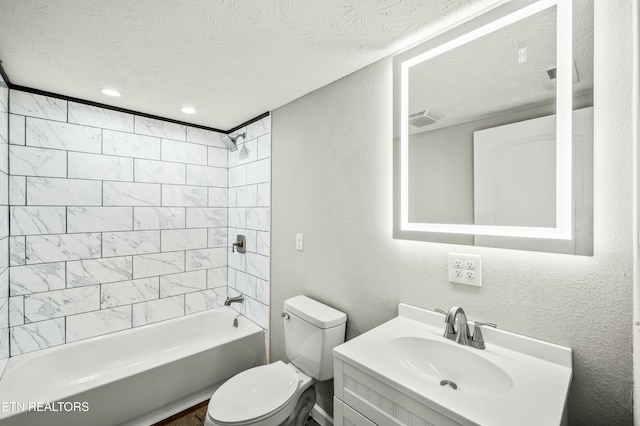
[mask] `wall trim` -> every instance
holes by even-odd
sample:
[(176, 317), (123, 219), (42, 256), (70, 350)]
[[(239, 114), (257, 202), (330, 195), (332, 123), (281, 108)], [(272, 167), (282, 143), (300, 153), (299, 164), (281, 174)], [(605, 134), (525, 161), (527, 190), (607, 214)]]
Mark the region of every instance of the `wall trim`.
[(0, 75), (5, 81), (9, 89), (65, 100), (91, 106), (139, 116), (168, 122), (225, 134), (229, 134), (270, 115), (270, 112), (266, 112), (228, 130), (223, 130), (207, 126), (169, 118), (146, 113), (83, 99), (47, 91), (30, 87), (13, 84), (10, 80), (2, 65), (2, 60), (0, 60)]
[(270, 112), (266, 112), (264, 113), (259, 115), (237, 126), (232, 128), (225, 132), (222, 132), (229, 134), (234, 132), (248, 125), (258, 121), (270, 115)]
[(2, 66), (2, 60), (0, 60), (0, 75), (4, 81), (6, 85), (10, 88), (10, 86), (11, 84), (7, 74)]

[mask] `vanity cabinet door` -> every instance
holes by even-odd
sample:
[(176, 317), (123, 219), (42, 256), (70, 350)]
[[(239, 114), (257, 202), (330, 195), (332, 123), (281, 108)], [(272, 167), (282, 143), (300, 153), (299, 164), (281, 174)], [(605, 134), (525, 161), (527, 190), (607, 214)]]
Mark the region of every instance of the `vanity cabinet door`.
[(337, 398), (334, 397), (334, 426), (376, 426), (375, 424), (357, 412)]
[(353, 423), (357, 425), (400, 426), (410, 425), (429, 426), (460, 426), (460, 424), (411, 397), (397, 390), (380, 380), (352, 365), (334, 358), (334, 382), (336, 399), (364, 418), (369, 423)]

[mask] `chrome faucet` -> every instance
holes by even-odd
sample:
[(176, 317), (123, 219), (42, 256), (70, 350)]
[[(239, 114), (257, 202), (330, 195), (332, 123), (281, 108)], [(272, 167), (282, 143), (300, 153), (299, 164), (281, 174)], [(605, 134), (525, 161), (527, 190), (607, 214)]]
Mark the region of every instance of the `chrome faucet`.
[(495, 328), (497, 324), (482, 322), (474, 322), (474, 328), (473, 335), (470, 334), (466, 315), (463, 309), (457, 306), (453, 306), (446, 315), (445, 320), (445, 328), (444, 337), (448, 339), (453, 340), (457, 343), (479, 349), (485, 349), (486, 347), (481, 330), (481, 326), (490, 326)]
[(244, 299), (244, 297), (242, 296), (237, 296), (235, 297), (229, 297), (225, 300), (224, 305), (225, 306), (229, 306), (233, 303), (243, 303)]
[(444, 337), (463, 345), (468, 346), (468, 342), (471, 337), (469, 332), (466, 315), (462, 308), (457, 306), (453, 306), (446, 315), (445, 320), (446, 325), (445, 330)]

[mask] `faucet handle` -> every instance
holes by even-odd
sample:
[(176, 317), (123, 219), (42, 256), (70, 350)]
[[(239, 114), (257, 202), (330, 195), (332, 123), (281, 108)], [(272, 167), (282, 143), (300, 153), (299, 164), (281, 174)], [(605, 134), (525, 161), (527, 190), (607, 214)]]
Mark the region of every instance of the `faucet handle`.
[(237, 252), (240, 253), (245, 253), (246, 251), (245, 243), (246, 239), (244, 235), (238, 235), (237, 238), (236, 243), (235, 241), (232, 245), (232, 252), (236, 252), (236, 246), (237, 248)]
[(485, 349), (485, 344), (481, 329), (482, 326), (489, 326), (495, 328), (498, 326), (494, 323), (484, 322), (474, 322), (474, 330), (471, 341), (471, 345), (476, 348), (481, 349)]
[[(445, 328), (444, 337), (449, 339), (451, 340), (455, 340), (456, 333), (453, 324), (447, 323), (446, 318), (445, 319), (445, 324), (446, 322)], [(438, 308), (434, 308), (434, 311), (438, 313), (442, 314), (446, 316), (447, 312), (443, 310)]]

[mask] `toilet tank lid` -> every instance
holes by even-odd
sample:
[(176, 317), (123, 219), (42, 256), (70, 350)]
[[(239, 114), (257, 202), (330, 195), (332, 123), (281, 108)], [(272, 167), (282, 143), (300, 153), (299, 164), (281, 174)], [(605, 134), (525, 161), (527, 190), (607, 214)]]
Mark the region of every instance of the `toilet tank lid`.
[(322, 303), (302, 295), (299, 295), (285, 300), (284, 305), (285, 310), (310, 323), (322, 329), (332, 328), (345, 323), (347, 319), (346, 314)]

